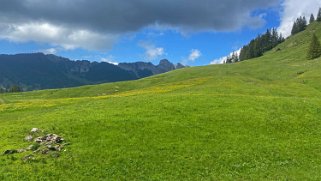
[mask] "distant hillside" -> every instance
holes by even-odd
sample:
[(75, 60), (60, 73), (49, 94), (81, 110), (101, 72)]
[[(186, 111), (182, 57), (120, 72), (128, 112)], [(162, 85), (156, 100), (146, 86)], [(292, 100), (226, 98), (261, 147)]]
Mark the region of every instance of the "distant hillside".
[(108, 63), (102, 62), (101, 63), (84, 60), (80, 61), (72, 61), (66, 58), (60, 57), (53, 55), (46, 55), (42, 53), (33, 53), (31, 54), (4, 55), (0, 55), (0, 87), (8, 88), (14, 85), (19, 85), (25, 90), (71, 87), (89, 84), (94, 84), (129, 80), (133, 80), (153, 75), (170, 71), (176, 69), (176, 67), (181, 68), (181, 65), (175, 66), (167, 60), (161, 60), (159, 65), (154, 65), (151, 63), (140, 62), (134, 63), (124, 63), (119, 65), (119, 66)]
[(173, 64), (166, 59), (164, 59), (160, 61), (159, 65), (156, 66), (149, 62), (145, 62), (127, 63), (119, 63), (121, 64), (117, 65), (123, 69), (134, 72), (137, 77), (145, 77), (157, 74), (165, 73), (166, 72), (177, 69), (184, 68), (184, 66), (183, 65), (179, 63), (176, 65)]

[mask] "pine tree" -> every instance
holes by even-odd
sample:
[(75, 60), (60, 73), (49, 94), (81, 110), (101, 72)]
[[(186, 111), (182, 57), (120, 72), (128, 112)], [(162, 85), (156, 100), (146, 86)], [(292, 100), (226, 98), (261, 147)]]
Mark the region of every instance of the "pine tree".
[(226, 65), (227, 64), (233, 63), (232, 58), (231, 56), (227, 56), (226, 60), (225, 61)]
[(320, 7), (318, 13), (317, 17), (317, 21), (320, 22), (321, 22), (321, 9)]
[(321, 56), (321, 46), (319, 41), (315, 34), (313, 34), (311, 42), (309, 47), (308, 52), (307, 58), (310, 60), (317, 58)]
[(313, 14), (311, 14), (309, 22), (310, 24), (314, 22), (315, 20), (315, 18)]
[(294, 35), (300, 32), (305, 30), (307, 26), (307, 23), (306, 18), (301, 16), (302, 17), (297, 18), (297, 19), (294, 23), (292, 28), (291, 35)]
[(302, 23), (301, 21), (302, 24), (301, 25), (303, 30), (305, 30), (307, 26), (307, 21), (305, 15), (302, 19)]
[(238, 58), (239, 58), (238, 61), (241, 61), (257, 57), (262, 56), (265, 52), (270, 50), (277, 46), (279, 44), (283, 42), (284, 40), (283, 36), (280, 33), (280, 36), (275, 28), (272, 29), (268, 30), (267, 30), (265, 34), (261, 35), (254, 39), (247, 45), (246, 45), (242, 48)]
[(0, 93), (5, 93), (6, 91), (6, 89), (2, 87), (0, 87)]
[(239, 58), (236, 52), (233, 52), (232, 55), (232, 62), (235, 63), (239, 61)]
[(279, 44), (285, 41), (285, 39), (282, 34), (281, 32), (278, 38), (278, 44)]
[(291, 35), (296, 35), (294, 34), (298, 33), (299, 26), (298, 28), (299, 25), (298, 24), (299, 19), (297, 19), (293, 24), (291, 32)]
[(13, 92), (11, 93), (16, 92), (22, 92), (23, 90), (20, 86), (16, 85), (12, 85), (14, 86), (10, 87), (9, 92)]

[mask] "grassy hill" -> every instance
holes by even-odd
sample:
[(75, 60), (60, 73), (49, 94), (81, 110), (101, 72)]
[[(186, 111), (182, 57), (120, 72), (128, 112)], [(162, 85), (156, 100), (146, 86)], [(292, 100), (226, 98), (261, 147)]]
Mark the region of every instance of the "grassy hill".
[(187, 68), (135, 81), (105, 84), (66, 89), (49, 90), (0, 95), (0, 151), (29, 146), (23, 139), (30, 129), (35, 127), (61, 135), (70, 143), (58, 159), (40, 155), (33, 161), (26, 163), (21, 160), (25, 153), (0, 156), (0, 180), (180, 180), (321, 180), (321, 59), (306, 60), (306, 54), (310, 39), (313, 32), (321, 39), (321, 23), (314, 23), (305, 31), (290, 38), (262, 57), (234, 64)]

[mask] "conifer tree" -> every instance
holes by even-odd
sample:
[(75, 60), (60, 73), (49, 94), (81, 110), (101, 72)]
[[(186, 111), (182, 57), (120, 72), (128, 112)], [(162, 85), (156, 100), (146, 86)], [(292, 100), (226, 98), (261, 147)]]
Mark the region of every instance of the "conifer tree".
[(6, 91), (6, 89), (2, 87), (0, 87), (0, 93), (5, 93)]
[(313, 34), (312, 37), (308, 51), (307, 59), (308, 58), (310, 60), (317, 58), (321, 56), (321, 46), (319, 41), (315, 34)]
[(301, 25), (304, 30), (307, 26), (307, 21), (305, 16), (303, 16), (301, 24), (302, 22), (302, 25)]
[(284, 40), (283, 36), (280, 34), (279, 36), (279, 34), (275, 28), (274, 28), (270, 30), (267, 30), (265, 34), (261, 35), (260, 35), (256, 38), (252, 40), (249, 44), (244, 46), (241, 50), (238, 61), (241, 61), (257, 57), (262, 56), (265, 52), (270, 50), (277, 46), (279, 44), (283, 42)]
[(225, 61), (226, 64), (234, 63), (232, 61), (232, 57), (231, 56), (227, 56), (226, 60)]
[(239, 61), (239, 58), (236, 52), (233, 52), (232, 55), (232, 62), (234, 63)]
[(315, 20), (315, 18), (313, 14), (311, 14), (309, 22), (310, 24), (314, 22)]
[(231, 55), (227, 56), (225, 62), (224, 60), (225, 64), (235, 63), (239, 61), (239, 57), (237, 53), (235, 52), (234, 51)]
[(320, 22), (321, 22), (321, 9), (320, 7), (318, 13), (317, 17), (317, 21)]
[(301, 16), (302, 17), (297, 18), (297, 19), (294, 23), (292, 28), (291, 35), (294, 35), (300, 32), (305, 30), (307, 26), (307, 23), (306, 18)]
[(23, 90), (20, 86), (16, 85), (14, 85), (10, 87), (9, 92), (13, 92), (11, 93), (16, 92), (22, 92)]

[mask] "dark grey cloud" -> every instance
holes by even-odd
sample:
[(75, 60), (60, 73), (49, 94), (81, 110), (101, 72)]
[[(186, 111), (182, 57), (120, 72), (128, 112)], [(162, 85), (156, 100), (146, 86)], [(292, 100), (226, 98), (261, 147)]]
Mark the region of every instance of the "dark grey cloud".
[(251, 16), (251, 12), (259, 8), (266, 8), (278, 4), (280, 0), (2, 0), (0, 8), (0, 19), (3, 26), (14, 24), (13, 28), (17, 28), (18, 25), (29, 23), (46, 23), (64, 28), (64, 30), (72, 28), (92, 32), (99, 34), (118, 35), (123, 33), (136, 31), (147, 26), (155, 25), (173, 28), (177, 28), (183, 31), (229, 31), (238, 29), (245, 26), (250, 26), (254, 27), (262, 25), (265, 22), (258, 16)]

